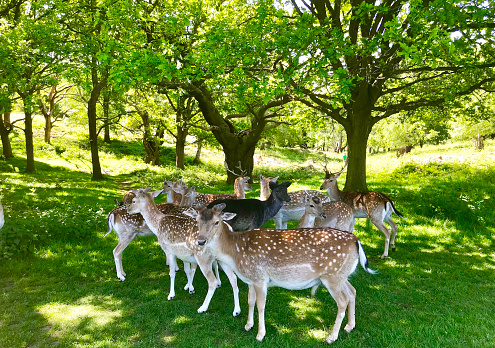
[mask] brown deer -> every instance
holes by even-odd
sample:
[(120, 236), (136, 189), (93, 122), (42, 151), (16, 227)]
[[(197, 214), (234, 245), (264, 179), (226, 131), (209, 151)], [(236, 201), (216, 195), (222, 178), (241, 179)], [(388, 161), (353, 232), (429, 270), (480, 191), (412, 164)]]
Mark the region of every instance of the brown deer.
[[(122, 262), (122, 254), (125, 249), (136, 236), (146, 237), (154, 235), (145, 222), (142, 216), (138, 214), (134, 215), (128, 214), (125, 205), (131, 202), (134, 195), (133, 191), (129, 191), (124, 196), (122, 205), (114, 209), (108, 214), (107, 223), (108, 227), (106, 235), (108, 235), (113, 229), (116, 233), (119, 241), (113, 252), (115, 262), (116, 266), (117, 276), (121, 281), (125, 281), (126, 274), (123, 269)], [(173, 185), (174, 197), (181, 196), (181, 201), (178, 206), (171, 203), (162, 203), (158, 205), (159, 209), (164, 213), (180, 213), (188, 207), (192, 206), (195, 198), (195, 187), (188, 188), (185, 184)], [(169, 184), (164, 182), (165, 191), (168, 191)], [(179, 206), (184, 207), (182, 211)]]
[[(320, 189), (327, 191), (328, 195), (332, 201), (339, 201), (347, 204), (352, 208), (354, 218), (369, 218), (372, 223), (385, 235), (385, 243), (384, 252), (381, 257), (383, 259), (388, 257), (389, 244), (394, 252), (395, 249), (395, 239), (397, 232), (397, 227), (391, 216), (393, 212), (401, 218), (405, 218), (395, 207), (393, 201), (383, 193), (371, 191), (367, 192), (357, 191), (341, 191), (338, 187), (337, 180), (347, 165), (347, 161), (341, 170), (335, 173), (330, 173), (325, 163), (325, 176)], [(388, 223), (392, 230), (392, 234), (384, 225), (384, 221)]]
[(344, 329), (349, 332), (355, 328), (355, 303), (356, 291), (347, 279), (355, 270), (359, 262), (368, 273), (376, 273), (369, 268), (365, 253), (357, 237), (352, 234), (330, 228), (320, 229), (290, 229), (286, 230), (270, 229), (256, 229), (234, 233), (226, 222), (234, 217), (234, 213), (223, 212), (225, 204), (219, 204), (210, 209), (198, 204), (195, 211), (192, 207), (187, 213), (197, 221), (199, 232), (197, 243), (209, 250), (215, 258), (232, 268), (239, 278), (249, 285), (248, 305), (249, 309), (245, 330), (250, 330), (254, 324), (254, 305), (257, 304), (259, 318), (257, 340), (262, 341), (265, 335), (265, 309), (268, 286), (277, 286), (293, 290), (307, 289), (322, 282), (337, 303), (338, 310), (334, 326), (326, 342), (331, 343), (337, 340), (341, 325), (347, 308), (348, 322)]
[[(209, 250), (199, 246), (196, 241), (198, 237), (198, 231), (195, 220), (187, 216), (169, 215), (163, 214), (154, 202), (153, 197), (157, 192), (150, 193), (150, 188), (145, 189), (133, 190), (135, 196), (127, 207), (128, 214), (140, 214), (146, 222), (152, 232), (157, 236), (159, 244), (169, 260), (170, 289), (168, 300), (175, 298), (175, 287), (176, 259), (179, 258), (186, 264), (191, 264), (191, 278), (186, 271), (188, 276), (189, 292), (193, 294), (192, 280), (196, 266), (199, 265), (201, 270), (208, 282), (208, 292), (202, 305), (198, 310), (199, 314), (205, 312), (208, 308), (210, 302), (218, 283), (212, 269), (215, 259)], [(240, 312), (240, 308), (238, 294), (237, 279), (231, 268), (227, 265), (221, 264), (222, 268), (226, 274), (232, 286), (234, 295), (234, 309), (233, 316), (237, 316)]]
[[(284, 203), (280, 210), (273, 218), (273, 220), (277, 229), (286, 229), (288, 221), (299, 221), (304, 214), (305, 208), (305, 200), (317, 195), (324, 203), (329, 201), (329, 197), (325, 194), (316, 190), (300, 190), (298, 191), (288, 192), (290, 199), (290, 201)], [(265, 177), (261, 175), (260, 178), (260, 200), (265, 201), (270, 195), (269, 183), (277, 181), (278, 177)]]
[(196, 197), (196, 203), (201, 203), (206, 206), (212, 202), (216, 200), (223, 199), (245, 199), (245, 192), (253, 190), (249, 183), (250, 177), (246, 176), (247, 172), (243, 170), (240, 164), (236, 168), (240, 170), (240, 174), (238, 174), (233, 171), (229, 169), (226, 162), (224, 162), (224, 165), (227, 170), (228, 171), (238, 176), (235, 180), (234, 185), (234, 194), (215, 194), (201, 193), (197, 192)]
[(307, 200), (305, 207), (305, 212), (297, 227), (300, 228), (316, 228), (331, 227), (343, 231), (352, 233), (353, 231), (354, 221), (352, 208), (343, 202), (329, 202), (323, 203), (318, 196), (313, 196), (311, 199)]

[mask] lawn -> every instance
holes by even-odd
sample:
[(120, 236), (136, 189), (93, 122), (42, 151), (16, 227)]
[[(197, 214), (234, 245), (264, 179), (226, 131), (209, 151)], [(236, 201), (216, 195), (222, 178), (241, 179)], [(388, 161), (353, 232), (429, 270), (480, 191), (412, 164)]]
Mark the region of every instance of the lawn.
[[(233, 192), (225, 182), (225, 172), (219, 152), (207, 151), (200, 166), (190, 166), (195, 149), (187, 149), (187, 169), (181, 172), (173, 167), (173, 147), (163, 148), (164, 167), (154, 167), (142, 164), (140, 144), (116, 141), (102, 147), (101, 157), (106, 181), (91, 182), (89, 155), (86, 147), (76, 139), (55, 138), (53, 146), (35, 142), (36, 174), (24, 174), (25, 160), (22, 156), (22, 140), (15, 138), (13, 144), (17, 157), (8, 161), (0, 160), (0, 194), (5, 211), (5, 224), (0, 235), (0, 347), (293, 347), (322, 346), (335, 320), (336, 305), (326, 289), (320, 287), (315, 298), (310, 298), (310, 290), (298, 291), (270, 288), (266, 308), (267, 335), (262, 343), (256, 342), (257, 316), (254, 330), (244, 332), (247, 315), (247, 286), (239, 281), (242, 314), (232, 318), (233, 304), (232, 291), (225, 274), (206, 314), (197, 313), (207, 291), (207, 283), (198, 269), (194, 283), (197, 294), (191, 295), (181, 289), (187, 283), (183, 271), (176, 275), (176, 298), (168, 302), (169, 278), (164, 255), (154, 238), (137, 238), (123, 253), (123, 265), (128, 277), (123, 283), (117, 280), (112, 252), (118, 241), (114, 233), (105, 236), (107, 215), (127, 187), (160, 187), (164, 179), (176, 180), (181, 177), (200, 192)], [(495, 142), (488, 140), (485, 150), (478, 152), (461, 143), (415, 148), (411, 154), (396, 159), (394, 152), (368, 155), (368, 189), (383, 192), (392, 197), (405, 219), (394, 218), (398, 225), (397, 250), (384, 260), (380, 259), (384, 243), (383, 234), (363, 219), (358, 220), (355, 230), (367, 253), (371, 268), (380, 271), (374, 276), (359, 267), (349, 280), (357, 290), (356, 327), (352, 333), (341, 332), (335, 347), (495, 347), (495, 217)], [(267, 149), (258, 154), (284, 166), (256, 166), (252, 191), (247, 194), (248, 199), (259, 197), (259, 175), (275, 176), (295, 182), (289, 189), (319, 188), (324, 174), (321, 166), (322, 154), (312, 151), (289, 151), (282, 149)], [(329, 153), (331, 171), (341, 169), (341, 156)], [(338, 181), (343, 188), (344, 175)]]

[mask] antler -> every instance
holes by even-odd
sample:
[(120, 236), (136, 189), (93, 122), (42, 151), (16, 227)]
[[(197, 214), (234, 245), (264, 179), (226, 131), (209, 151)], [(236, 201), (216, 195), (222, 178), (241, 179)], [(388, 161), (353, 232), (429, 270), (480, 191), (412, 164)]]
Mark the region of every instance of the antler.
[(239, 161), (239, 166), (235, 167), (238, 169), (239, 169), (241, 174), (240, 175), (229, 169), (226, 161), (224, 161), (224, 165), (227, 171), (239, 177), (243, 177), (246, 176), (247, 172), (247, 171), (242, 169), (241, 161)]
[[(327, 169), (328, 162), (326, 154), (325, 153), (324, 159), (325, 157), (325, 164), (323, 165), (323, 169), (324, 167), (326, 177), (329, 177), (332, 173)], [(347, 159), (344, 163), (344, 164), (340, 171), (332, 174), (340, 175), (343, 172), (347, 165), (348, 162)]]

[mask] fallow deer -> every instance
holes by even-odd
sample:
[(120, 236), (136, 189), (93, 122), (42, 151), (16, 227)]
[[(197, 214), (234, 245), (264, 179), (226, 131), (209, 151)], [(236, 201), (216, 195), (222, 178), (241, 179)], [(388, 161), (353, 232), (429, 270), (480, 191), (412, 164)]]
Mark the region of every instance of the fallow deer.
[(232, 268), (239, 278), (249, 285), (248, 305), (249, 309), (245, 330), (250, 330), (254, 324), (254, 306), (256, 301), (259, 317), (257, 340), (262, 341), (266, 333), (264, 315), (268, 287), (277, 286), (293, 290), (305, 289), (323, 283), (337, 303), (338, 310), (334, 326), (326, 342), (331, 343), (336, 340), (347, 308), (348, 322), (344, 329), (349, 332), (355, 328), (355, 303), (356, 291), (348, 280), (349, 275), (354, 272), (359, 262), (368, 273), (376, 273), (368, 267), (366, 255), (358, 238), (352, 234), (330, 228), (320, 229), (292, 229), (287, 230), (267, 229), (256, 229), (234, 233), (226, 222), (234, 217), (233, 213), (223, 212), (225, 205), (220, 204), (209, 209), (199, 204), (194, 211), (193, 207), (186, 213), (195, 218), (198, 224), (199, 233), (197, 243), (209, 250), (215, 258)]
[(284, 204), (291, 199), (287, 193), (287, 189), (292, 183), (288, 181), (285, 181), (280, 184), (276, 182), (270, 182), (269, 185), (271, 193), (267, 200), (263, 201), (255, 199), (250, 199), (236, 200), (228, 199), (216, 200), (210, 203), (208, 206), (210, 208), (217, 204), (223, 203), (226, 204), (225, 212), (229, 212), (236, 213), (236, 217), (231, 220), (230, 224), (235, 232), (256, 228), (261, 228), (265, 222), (273, 218)]
[[(300, 191), (287, 192), (290, 198), (290, 202), (285, 202), (277, 214), (273, 218), (273, 220), (277, 229), (286, 229), (288, 221), (299, 221), (304, 214), (305, 208), (305, 201), (314, 196), (318, 196), (324, 203), (329, 201), (329, 197), (325, 194), (316, 190), (298, 190)], [(268, 177), (260, 176), (260, 200), (264, 201), (268, 198), (270, 193), (269, 186), (269, 182), (275, 182), (279, 177)]]
[(316, 228), (331, 227), (343, 231), (352, 233), (354, 224), (353, 212), (350, 206), (342, 202), (330, 202), (322, 203), (319, 197), (315, 196), (307, 201), (305, 208), (305, 212), (297, 227), (300, 228)]
[[(189, 292), (194, 291), (192, 284), (192, 279), (196, 265), (199, 265), (201, 270), (208, 282), (208, 292), (202, 305), (198, 310), (200, 314), (207, 310), (212, 297), (217, 286), (217, 279), (214, 274), (212, 268), (213, 263), (216, 261), (209, 250), (199, 246), (196, 242), (198, 235), (198, 231), (195, 220), (187, 216), (169, 215), (163, 214), (154, 202), (153, 197), (154, 193), (150, 193), (150, 188), (147, 189), (133, 190), (135, 196), (127, 207), (128, 214), (141, 214), (152, 232), (157, 236), (160, 245), (170, 262), (169, 269), (171, 283), (168, 297), (169, 301), (175, 297), (175, 279), (176, 259), (178, 258), (184, 261), (184, 264), (191, 264), (191, 279), (188, 274)], [(226, 274), (233, 288), (234, 300), (234, 309), (233, 316), (237, 316), (240, 312), (240, 308), (238, 295), (237, 278), (231, 268), (227, 265), (221, 264), (222, 268)]]
[(236, 168), (240, 170), (240, 174), (238, 174), (233, 171), (229, 169), (226, 162), (224, 162), (224, 165), (227, 170), (228, 171), (238, 176), (235, 180), (234, 185), (234, 194), (215, 194), (201, 193), (197, 192), (196, 199), (196, 203), (201, 203), (206, 206), (212, 202), (216, 200), (223, 199), (245, 199), (245, 192), (253, 190), (249, 183), (250, 177), (248, 177), (246, 171), (242, 169), (240, 164)]
[[(128, 214), (125, 206), (121, 206), (112, 210), (109, 214), (107, 220), (108, 229), (106, 235), (108, 235), (113, 229), (116, 233), (119, 241), (113, 252), (115, 262), (116, 266), (117, 276), (121, 281), (125, 281), (126, 274), (123, 269), (122, 262), (122, 254), (125, 249), (136, 236), (146, 237), (154, 235), (145, 222), (142, 216), (138, 214), (134, 215)], [(186, 185), (173, 185), (175, 196), (180, 195), (182, 201), (178, 206), (171, 203), (162, 203), (158, 205), (159, 209), (164, 213), (181, 213), (179, 206), (185, 207), (184, 210), (191, 206), (195, 198), (195, 187), (188, 188)], [(135, 195), (130, 191), (124, 195), (123, 202), (128, 204)]]
[[(338, 187), (337, 180), (347, 165), (347, 161), (341, 170), (335, 173), (330, 173), (325, 165), (325, 176), (320, 189), (327, 191), (328, 195), (332, 201), (339, 201), (347, 204), (352, 208), (354, 218), (369, 218), (372, 223), (385, 235), (385, 243), (384, 252), (381, 257), (383, 259), (388, 257), (389, 244), (394, 252), (395, 249), (395, 240), (397, 232), (397, 227), (391, 216), (393, 212), (401, 218), (405, 218), (395, 207), (393, 201), (383, 193), (371, 191), (367, 192), (359, 191), (341, 191)], [(392, 230), (392, 234), (384, 225), (384, 221), (388, 223)]]

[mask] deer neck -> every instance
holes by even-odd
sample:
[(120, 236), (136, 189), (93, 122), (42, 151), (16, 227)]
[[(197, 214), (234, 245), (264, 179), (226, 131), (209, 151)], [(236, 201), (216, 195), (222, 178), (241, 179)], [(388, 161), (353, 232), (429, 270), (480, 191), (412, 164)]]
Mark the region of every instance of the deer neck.
[(277, 214), (280, 209), (282, 208), (283, 204), (283, 202), (278, 199), (273, 193), (273, 190), (269, 197), (266, 201), (262, 201), (264, 213), (264, 222), (268, 221), (270, 219)]
[(173, 196), (172, 191), (171, 191), (167, 193), (167, 197), (166, 202), (169, 203), (173, 203)]
[(236, 182), (234, 186), (234, 190), (236, 198), (239, 199), (245, 199), (245, 192), (241, 185), (240, 185)]
[(315, 222), (316, 216), (312, 214), (305, 213), (299, 222), (297, 228), (313, 228)]
[(339, 201), (341, 198), (341, 191), (340, 191), (336, 182), (335, 180), (335, 184), (334, 184), (327, 188), (327, 193), (331, 201)]
[(270, 190), (268, 186), (262, 185), (260, 188), (260, 200), (262, 201), (264, 201), (268, 200), (271, 194)]
[(157, 235), (159, 228), (161, 219), (164, 217), (164, 214), (161, 212), (153, 201), (148, 201), (147, 207), (140, 212), (143, 217), (150, 230), (156, 235)]

